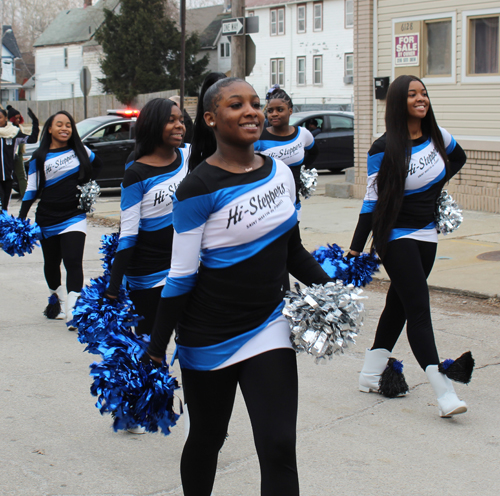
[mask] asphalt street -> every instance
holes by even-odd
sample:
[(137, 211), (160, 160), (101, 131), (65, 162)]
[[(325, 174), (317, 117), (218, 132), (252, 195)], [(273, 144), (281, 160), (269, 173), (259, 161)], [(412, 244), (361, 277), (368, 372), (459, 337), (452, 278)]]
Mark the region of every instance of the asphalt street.
[[(499, 311), (494, 298), (482, 299), (451, 293), (433, 293), (433, 322), (441, 358), (453, 358), (470, 349), (477, 362), (471, 385), (456, 385), (457, 394), (469, 404), (469, 412), (451, 419), (439, 419), (434, 395), (424, 373), (419, 369), (403, 333), (393, 354), (404, 362), (410, 393), (405, 398), (389, 399), (357, 391), (357, 381), (366, 347), (370, 346), (384, 300), (382, 282), (365, 291), (367, 315), (356, 345), (323, 365), (316, 365), (310, 356), (298, 356), (300, 388), (298, 432), (298, 461), (302, 496), (443, 496), (459, 494), (497, 496), (500, 492), (500, 472), (498, 465), (500, 438), (498, 426), (500, 366)], [(113, 432), (109, 416), (100, 416), (90, 392), (89, 365), (95, 360), (61, 322), (47, 320), (42, 314), (48, 295), (44, 279), (41, 252), (38, 248), (31, 256), (12, 258), (0, 251), (0, 297), (2, 312), (0, 331), (0, 496), (161, 496), (182, 494), (178, 465), (184, 437), (183, 418), (168, 437), (158, 434), (133, 435)], [(214, 496), (251, 496), (260, 494), (258, 463), (243, 399), (238, 395), (227, 440), (220, 453)], [(112, 232), (113, 216), (101, 213), (101, 221), (90, 223), (84, 261), (86, 281), (101, 274), (98, 248), (101, 235)], [(338, 239), (324, 228), (320, 217), (316, 223), (304, 220), (305, 245), (324, 244)], [(331, 204), (319, 197), (315, 207), (304, 205), (305, 219), (314, 217), (313, 208), (322, 208), (331, 225), (336, 223), (338, 211), (327, 211)], [(101, 209), (117, 200), (107, 194), (100, 199)], [(176, 365), (173, 374), (180, 376)]]

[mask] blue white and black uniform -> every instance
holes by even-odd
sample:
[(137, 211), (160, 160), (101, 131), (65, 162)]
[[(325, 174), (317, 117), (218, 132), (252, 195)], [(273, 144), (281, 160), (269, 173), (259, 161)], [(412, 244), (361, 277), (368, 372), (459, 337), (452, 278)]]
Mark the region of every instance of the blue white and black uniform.
[(270, 133), (268, 129), (264, 130), (259, 140), (254, 145), (255, 150), (273, 158), (282, 161), (289, 166), (293, 174), (296, 188), (296, 195), (297, 207), (300, 211), (299, 192), (301, 184), (300, 177), (300, 170), (302, 165), (310, 166), (314, 161), (318, 153), (314, 138), (310, 131), (303, 127), (296, 127), (294, 132), (290, 135), (286, 136), (280, 136)]
[(297, 224), (297, 213), (294, 205), (295, 185), (289, 168), (282, 162), (267, 157), (262, 168), (243, 174), (234, 174), (203, 162), (185, 180), (178, 189), (174, 201), (174, 236), (172, 266), (162, 293), (161, 310), (165, 324), (163, 336), (154, 333), (150, 349), (152, 356), (163, 356), (172, 329), (178, 323), (177, 354), (182, 368), (200, 370), (211, 370), (224, 367), (272, 349), (291, 347), (289, 325), (281, 313), (284, 294), (283, 281), (287, 271), (306, 284), (323, 283), (330, 280), (302, 245)]
[(36, 166), (39, 150), (35, 151), (29, 164), (28, 183), (19, 214), (20, 218), (25, 218), (36, 198), (39, 198), (35, 219), (41, 229), (42, 235), (41, 245), (44, 258), (44, 273), (49, 288), (54, 291), (61, 286), (61, 260), (66, 269), (66, 287), (68, 292), (80, 293), (83, 283), (83, 256), (86, 234), (86, 213), (78, 208), (81, 191), (76, 187), (81, 184), (79, 177), (85, 177), (84, 181), (96, 178), (102, 165), (100, 159), (85, 146), (90, 163), (90, 170), (82, 175), (80, 161), (73, 149), (69, 147), (49, 150), (43, 163), (44, 183)]
[[(112, 270), (111, 280), (107, 293), (112, 296), (117, 296), (124, 275), (136, 309), (146, 320), (139, 323), (139, 333), (150, 333), (156, 312), (156, 307), (170, 267), (173, 232), (173, 198), (177, 188), (188, 172), (187, 162), (190, 150), (189, 145), (176, 150), (177, 158), (168, 166), (156, 167), (135, 161), (126, 169), (121, 189), (121, 227), (118, 247)], [(143, 292), (154, 288), (157, 291)]]
[(329, 278), (301, 243), (295, 204), (295, 184), (289, 168), (281, 161), (266, 157), (263, 166), (247, 173), (235, 174), (203, 162), (190, 173), (177, 190), (174, 201), (174, 238), (171, 270), (164, 286), (149, 350), (150, 356), (163, 357), (174, 326), (177, 331), (177, 354), (181, 367), (185, 402), (189, 406), (190, 429), (181, 460), (183, 488), (186, 495), (210, 494), (219, 451), (225, 438), (237, 387), (241, 389), (250, 415), (261, 471), (263, 494), (284, 494), (298, 496), (295, 444), (298, 386), (295, 352), (291, 349), (289, 324), (283, 316), (284, 278), (289, 272), (306, 284), (329, 282)]
[[(390, 234), (385, 255), (382, 261), (391, 281), (384, 310), (379, 322), (374, 344), (372, 349), (392, 350), (406, 322), (409, 341), (416, 359), (424, 370), (428, 365), (440, 363), (434, 340), (429, 303), (429, 294), (426, 280), (431, 271), (435, 259), (438, 235), (435, 223), (436, 202), (445, 183), (455, 175), (466, 162), (466, 155), (450, 133), (441, 128), (448, 164), (445, 163), (433, 141), (426, 135), (412, 141), (412, 151), (405, 183), (404, 198), (393, 229)], [(374, 142), (368, 154), (368, 176), (366, 193), (356, 229), (350, 247), (352, 251), (362, 252), (372, 228), (372, 221), (378, 198), (377, 193), (377, 176), (383, 161), (386, 144), (386, 134)]]
[[(78, 208), (79, 204), (80, 191), (77, 187), (79, 183), (80, 163), (75, 151), (69, 147), (52, 149), (47, 153), (44, 165), (45, 177), (45, 183), (43, 190), (39, 192), (40, 177), (35, 167), (39, 150), (35, 151), (29, 163), (28, 182), (21, 209), (20, 216), (24, 218), (38, 195), (40, 199), (37, 208), (35, 220), (41, 229), (43, 238), (47, 238), (61, 234), (78, 231), (86, 234), (86, 213)], [(92, 166), (92, 179), (96, 178), (101, 166), (101, 161), (91, 150), (85, 147)]]
[(0, 130), (0, 209), (7, 210), (11, 194), (14, 168), (15, 155), (20, 144), (27, 143), (36, 143), (38, 138), (39, 131), (38, 120), (33, 119), (32, 130), (31, 135), (27, 135), (21, 132), (21, 130), (10, 122)]

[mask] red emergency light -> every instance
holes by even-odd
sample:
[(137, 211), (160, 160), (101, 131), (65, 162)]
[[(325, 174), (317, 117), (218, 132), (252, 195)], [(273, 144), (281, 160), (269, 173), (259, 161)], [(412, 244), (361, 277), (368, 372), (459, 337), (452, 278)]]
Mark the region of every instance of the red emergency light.
[(115, 110), (109, 110), (107, 111), (108, 115), (117, 115), (123, 117), (133, 117), (137, 118), (139, 116), (140, 112), (139, 110), (133, 109), (119, 109)]

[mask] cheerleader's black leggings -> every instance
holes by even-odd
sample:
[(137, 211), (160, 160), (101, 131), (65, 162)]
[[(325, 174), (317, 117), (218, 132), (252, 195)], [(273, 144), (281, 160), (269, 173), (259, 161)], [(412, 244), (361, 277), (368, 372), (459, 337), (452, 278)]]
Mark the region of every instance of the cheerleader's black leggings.
[(137, 314), (145, 318), (138, 322), (138, 325), (135, 331), (137, 335), (141, 335), (145, 334), (150, 335), (155, 321), (158, 304), (160, 300), (163, 286), (145, 289), (130, 291), (130, 298), (134, 305), (136, 314)]
[(408, 339), (413, 353), (419, 364), (424, 370), (429, 365), (439, 364), (439, 358), (435, 342), (430, 311), (430, 301), (427, 278), (431, 271), (436, 255), (437, 243), (426, 242), (403, 238), (389, 242), (386, 254), (383, 258), (383, 264), (390, 278), (391, 282), (386, 299), (386, 303), (378, 324), (374, 343), (372, 349), (382, 348), (392, 351), (399, 337), (406, 322)]
[(288, 349), (277, 349), (256, 356), (223, 369), (211, 371), (182, 370), (182, 384), (190, 420), (190, 428), (181, 459), (181, 476), (185, 496), (210, 496), (216, 472), (218, 455), (225, 441), (238, 383), (242, 392), (250, 418), (261, 471), (261, 496), (299, 496), (299, 489), (296, 459), (296, 427), (298, 400), (298, 383), (295, 351)]
[(56, 290), (61, 284), (61, 261), (63, 262), (66, 270), (66, 286), (68, 294), (71, 291), (79, 293), (83, 286), (84, 277), (83, 274), (83, 258), (86, 234), (79, 231), (75, 231), (42, 239), (41, 244), (44, 260), (44, 273), (48, 286), (52, 290)]

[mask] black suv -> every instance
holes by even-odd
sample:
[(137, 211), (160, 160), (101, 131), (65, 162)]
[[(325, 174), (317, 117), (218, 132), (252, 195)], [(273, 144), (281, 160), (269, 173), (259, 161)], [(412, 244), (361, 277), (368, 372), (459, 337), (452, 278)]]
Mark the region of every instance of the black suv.
[[(126, 159), (134, 149), (135, 143), (135, 124), (139, 111), (135, 110), (125, 109), (121, 110), (108, 110), (107, 116), (91, 117), (75, 124), (83, 143), (101, 159), (103, 164), (97, 182), (102, 187), (116, 187), (121, 185), (125, 168)], [(39, 144), (25, 145), (24, 162), (27, 167), (33, 152), (38, 148)], [(14, 178), (13, 188), (18, 191), (16, 178)]]

